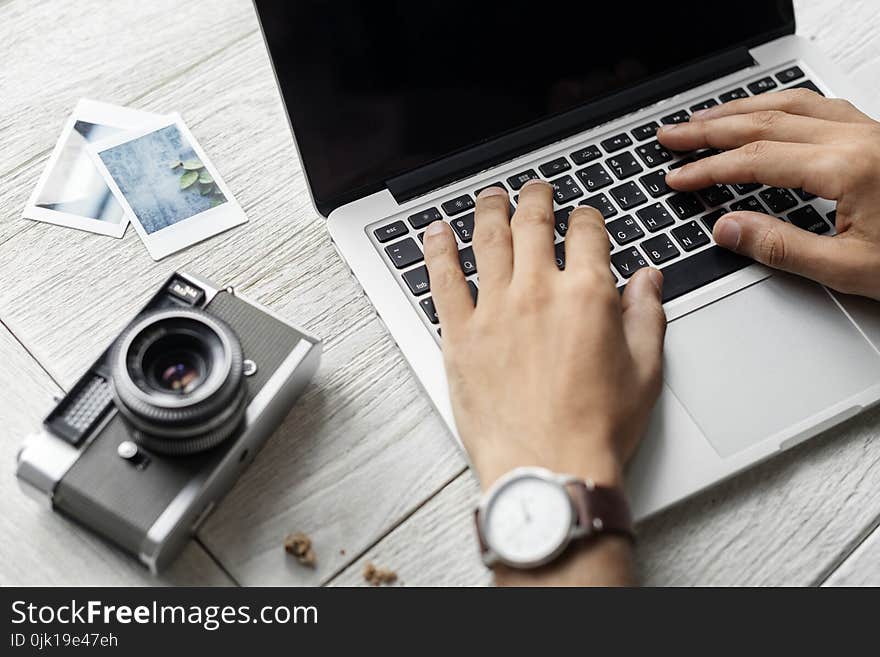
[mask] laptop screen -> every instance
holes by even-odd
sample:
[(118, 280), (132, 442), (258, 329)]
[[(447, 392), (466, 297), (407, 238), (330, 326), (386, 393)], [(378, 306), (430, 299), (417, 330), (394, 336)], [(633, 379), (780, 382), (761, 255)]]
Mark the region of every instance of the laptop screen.
[(326, 215), (332, 208), (383, 188), (388, 179), (704, 58), (740, 46), (751, 46), (793, 29), (793, 12), (790, 0), (741, 0), (726, 2), (679, 0), (667, 3), (565, 1), (545, 4), (512, 0), (503, 3), (420, 0), (353, 1), (349, 0), (256, 0), (256, 5), (308, 180), (319, 209)]

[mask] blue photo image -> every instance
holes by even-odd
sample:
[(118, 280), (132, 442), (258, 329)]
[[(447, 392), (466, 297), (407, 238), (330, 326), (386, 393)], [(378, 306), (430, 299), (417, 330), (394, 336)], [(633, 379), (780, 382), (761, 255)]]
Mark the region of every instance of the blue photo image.
[(176, 125), (171, 125), (100, 152), (100, 158), (146, 232), (151, 234), (226, 202), (226, 198), (220, 190), (211, 173), (198, 157)]

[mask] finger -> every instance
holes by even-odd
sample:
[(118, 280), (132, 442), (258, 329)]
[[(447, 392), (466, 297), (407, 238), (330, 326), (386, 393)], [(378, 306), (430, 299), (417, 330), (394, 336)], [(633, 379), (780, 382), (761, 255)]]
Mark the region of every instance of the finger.
[(767, 110), (721, 117), (717, 119), (695, 121), (661, 127), (658, 131), (658, 138), (664, 146), (673, 150), (684, 152), (708, 147), (726, 150), (734, 149), (749, 143), (762, 140), (801, 143), (828, 143), (841, 138), (841, 131), (846, 130), (846, 126), (834, 122), (791, 114), (775, 110)]
[(450, 226), (441, 220), (432, 223), (425, 231), (424, 250), (425, 260), (429, 275), (432, 295), (438, 316), (443, 325), (444, 338), (452, 338), (457, 334), (462, 324), (469, 319), (474, 310), (474, 304), (459, 262), (457, 244)]
[(777, 110), (789, 113), (832, 121), (861, 123), (872, 122), (872, 119), (860, 111), (848, 101), (840, 99), (830, 99), (807, 89), (792, 89), (779, 92), (769, 93), (732, 101), (693, 113), (691, 120), (697, 121), (720, 118), (724, 116), (769, 110)]
[(578, 272), (586, 270), (600, 271), (604, 273), (610, 272), (610, 242), (604, 219), (601, 213), (593, 207), (582, 206), (573, 209), (568, 218), (569, 226), (566, 236), (565, 245), (565, 252), (566, 272)]
[(658, 269), (645, 268), (638, 271), (627, 284), (622, 297), (623, 321), (624, 334), (636, 367), (640, 383), (659, 386), (662, 363), (662, 353), (666, 327), (666, 318), (662, 305), (662, 293), (663, 275)]
[(480, 267), (479, 273), (481, 293), (484, 297), (492, 294), (494, 290), (507, 285), (511, 277), (513, 266), (513, 253), (509, 211), (510, 203), (507, 191), (498, 187), (491, 187), (481, 191), (477, 198), (476, 204), (473, 246), (475, 257)]
[(844, 174), (848, 168), (846, 159), (841, 156), (835, 147), (763, 141), (756, 141), (736, 149), (705, 158), (670, 171), (666, 177), (666, 183), (675, 189), (689, 191), (702, 189), (714, 184), (759, 182), (768, 185), (789, 188), (800, 188), (827, 199), (836, 199), (840, 197)]
[(553, 191), (549, 183), (539, 180), (530, 180), (520, 190), (518, 204), (511, 221), (511, 225), (514, 259), (514, 271), (528, 274), (538, 272), (547, 272), (555, 269), (554, 244)]
[(864, 243), (856, 239), (822, 236), (806, 231), (786, 222), (764, 214), (749, 212), (735, 212), (723, 216), (714, 226), (713, 237), (718, 245), (749, 257), (771, 267), (806, 277), (843, 292), (856, 292), (854, 286), (865, 277), (864, 272), (875, 270), (877, 257), (871, 248), (864, 248)]

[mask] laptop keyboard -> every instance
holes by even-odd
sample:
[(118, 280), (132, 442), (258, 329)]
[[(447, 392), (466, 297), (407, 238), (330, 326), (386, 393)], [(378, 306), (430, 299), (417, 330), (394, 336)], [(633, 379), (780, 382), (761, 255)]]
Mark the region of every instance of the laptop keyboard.
[(717, 153), (712, 149), (689, 153), (675, 153), (664, 148), (654, 137), (659, 125), (686, 122), (695, 111), (736, 99), (791, 88), (807, 88), (821, 93), (798, 66), (793, 66), (643, 123), (598, 141), (541, 161), (500, 181), (481, 184), (478, 188), (416, 212), (401, 220), (377, 222), (366, 229), (431, 329), (440, 335), (439, 321), (430, 292), (430, 283), (423, 257), (424, 228), (439, 218), (449, 222), (459, 242), (459, 258), (475, 303), (478, 295), (478, 270), (472, 247), (475, 199), (480, 190), (493, 186), (507, 189), (511, 195), (511, 214), (518, 199), (518, 191), (529, 179), (546, 179), (554, 187), (555, 249), (557, 266), (564, 268), (568, 215), (577, 205), (596, 207), (605, 219), (612, 247), (611, 268), (620, 289), (639, 268), (652, 265), (664, 270), (664, 303), (748, 266), (752, 261), (714, 245), (711, 235), (715, 222), (727, 212), (744, 210), (769, 213), (817, 234), (833, 234), (834, 211), (824, 214), (812, 204), (816, 197), (801, 190), (790, 190), (754, 184), (717, 185), (695, 192), (676, 192), (665, 185), (666, 171)]

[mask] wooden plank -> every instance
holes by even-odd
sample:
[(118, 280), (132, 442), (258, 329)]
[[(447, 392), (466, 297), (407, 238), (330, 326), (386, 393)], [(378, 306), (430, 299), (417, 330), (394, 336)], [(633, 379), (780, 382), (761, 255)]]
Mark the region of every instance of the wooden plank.
[[(827, 579), (822, 586), (869, 586), (876, 587), (880, 586), (880, 528), (875, 528), (872, 532)], [(880, 524), (880, 517), (875, 520)]]
[(492, 573), (483, 566), (478, 557), (479, 551), (473, 527), (473, 505), (479, 494), (479, 485), (470, 472), (464, 472), (379, 543), (366, 551), (348, 568), (331, 582), (331, 586), (367, 586), (363, 576), (364, 566), (369, 562), (379, 567), (389, 568), (398, 574), (397, 586), (484, 586), (492, 583)]
[[(0, 7), (0, 40), (4, 60), (0, 72), (0, 87), (3, 91), (3, 124), (0, 128), (0, 177), (4, 178), (0, 195), (3, 217), (18, 217), (68, 116), (79, 98), (90, 97), (120, 104), (128, 104), (185, 71), (194, 70), (233, 43), (258, 29), (250, 1), (215, 3), (209, 7), (199, 3), (182, 3), (171, 0), (112, 2), (69, 0), (35, 3), (28, 0), (13, 0)], [(28, 228), (30, 221), (0, 221), (0, 244), (12, 233)], [(206, 83), (200, 93), (213, 92)]]
[[(645, 584), (813, 584), (819, 582), (854, 541), (859, 540), (865, 527), (875, 527), (880, 509), (880, 445), (875, 440), (880, 410), (863, 416), (641, 525), (638, 556)], [(464, 585), (486, 583), (486, 573), (474, 551), (472, 522), (469, 513), (476, 501), (478, 488), (469, 472), (464, 474), (339, 576), (331, 584), (363, 584), (362, 569), (366, 560), (397, 570), (403, 582), (416, 585)], [(854, 1), (841, 13), (839, 3), (824, 0), (796, 0), (800, 33), (815, 40), (849, 74), (876, 98), (880, 92), (874, 83), (880, 62), (880, 42), (875, 38), (880, 22), (874, 3)], [(880, 557), (880, 531), (876, 531), (830, 579), (828, 583), (878, 583)], [(444, 549), (430, 549), (431, 542), (438, 542)]]
[[(172, 269), (187, 269), (222, 283), (236, 283), (240, 292), (265, 304), (326, 340), (325, 362), (316, 383), (242, 481), (201, 531), (203, 541), (240, 583), (319, 583), (348, 563), (341, 549), (352, 555), (373, 542), (463, 468), (463, 461), (365, 297), (331, 246), (323, 221), (311, 207), (261, 39), (255, 34), (233, 46), (206, 70), (193, 70), (144, 96), (137, 105), (148, 109), (181, 111), (251, 218), (250, 224), (154, 264), (133, 233), (117, 241), (37, 223), (0, 246), (0, 275), (6, 283), (0, 291), (0, 313), (62, 384), (70, 385)], [(303, 529), (314, 537), (321, 556), (316, 571), (292, 567), (280, 546), (285, 533)], [(206, 84), (221, 91), (204, 96)]]
[(59, 389), (2, 324), (0, 324), (0, 358), (4, 365), (0, 370), (0, 388), (3, 392), (2, 419), (3, 432), (0, 441), (0, 461), (3, 465), (0, 481), (0, 497), (3, 501), (0, 516), (0, 581), (5, 585), (58, 585), (62, 586), (103, 585), (138, 586), (158, 584), (211, 585), (228, 585), (232, 583), (201, 546), (194, 542), (187, 547), (181, 557), (168, 572), (158, 579), (152, 577), (130, 557), (110, 547), (88, 532), (25, 495), (19, 487), (12, 469), (23, 437), (38, 429), (42, 418), (52, 405), (52, 396), (59, 393)]

